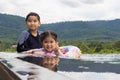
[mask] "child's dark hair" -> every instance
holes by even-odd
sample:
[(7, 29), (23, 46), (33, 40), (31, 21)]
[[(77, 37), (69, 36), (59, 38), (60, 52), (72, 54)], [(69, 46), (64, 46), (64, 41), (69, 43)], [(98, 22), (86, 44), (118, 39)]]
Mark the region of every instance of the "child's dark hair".
[(39, 21), (40, 21), (40, 17), (37, 13), (33, 12), (30, 12), (26, 17), (25, 21), (27, 21), (30, 15), (31, 16), (36, 16), (38, 20)]
[(46, 37), (51, 36), (56, 42), (57, 40), (57, 34), (54, 32), (50, 30), (47, 30), (43, 32), (40, 37), (40, 41), (43, 42), (43, 41)]
[[(51, 70), (55, 72), (59, 71), (58, 70), (57, 65), (55, 65)], [(42, 65), (44, 64), (39, 65), (46, 68), (48, 67), (44, 66)]]

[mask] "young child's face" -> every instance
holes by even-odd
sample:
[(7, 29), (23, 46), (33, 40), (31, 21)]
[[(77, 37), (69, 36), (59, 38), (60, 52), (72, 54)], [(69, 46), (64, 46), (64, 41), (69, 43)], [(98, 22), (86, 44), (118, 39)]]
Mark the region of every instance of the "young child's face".
[(56, 58), (52, 57), (44, 57), (42, 62), (42, 66), (51, 70), (53, 70), (53, 68), (57, 65), (57, 61)]
[(51, 52), (56, 49), (57, 45), (58, 47), (58, 42), (53, 39), (52, 36), (48, 36), (43, 40), (42, 45), (43, 47), (46, 51)]
[(26, 25), (29, 29), (30, 30), (37, 30), (40, 25), (40, 22), (37, 18), (37, 16), (29, 16), (27, 22), (26, 20)]

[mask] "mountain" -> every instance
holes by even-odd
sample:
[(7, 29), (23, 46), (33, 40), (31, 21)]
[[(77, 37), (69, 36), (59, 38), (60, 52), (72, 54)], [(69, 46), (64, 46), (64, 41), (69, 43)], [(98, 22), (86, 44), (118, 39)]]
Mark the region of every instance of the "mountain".
[[(60, 40), (89, 40), (87, 41), (92, 40), (119, 40), (120, 36), (120, 19), (115, 19), (117, 20), (106, 20), (90, 21), (69, 21), (56, 23), (46, 24), (42, 24), (40, 28), (38, 29), (43, 30), (52, 30), (56, 32), (57, 33)], [(0, 14), (0, 41), (12, 41), (16, 42), (17, 39), (22, 30), (25, 30), (26, 28), (24, 24), (25, 24), (25, 18), (20, 16), (5, 14)]]
[(45, 24), (41, 26), (42, 30), (43, 28), (46, 29), (51, 29), (57, 32), (61, 40), (62, 39), (67, 39), (71, 40), (71, 39), (73, 40), (77, 39), (82, 40), (119, 40), (120, 38), (120, 32), (119, 34), (120, 28), (120, 19), (115, 19), (117, 20), (101, 21), (74, 21), (64, 22), (49, 24)]
[(12, 41), (16, 41), (18, 36), (19, 35), (21, 31), (25, 29), (24, 24), (24, 18), (19, 16), (4, 14), (0, 14), (0, 41), (7, 41), (11, 42)]

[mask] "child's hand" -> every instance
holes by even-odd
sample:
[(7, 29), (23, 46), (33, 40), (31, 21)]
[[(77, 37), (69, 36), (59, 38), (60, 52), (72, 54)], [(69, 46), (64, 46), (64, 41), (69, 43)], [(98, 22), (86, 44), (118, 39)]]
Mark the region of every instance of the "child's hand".
[(34, 52), (34, 50), (30, 50), (26, 51), (22, 52), (22, 53), (33, 54)]
[(42, 51), (37, 51), (35, 52), (34, 53), (34, 54), (38, 54), (43, 55), (45, 53)]

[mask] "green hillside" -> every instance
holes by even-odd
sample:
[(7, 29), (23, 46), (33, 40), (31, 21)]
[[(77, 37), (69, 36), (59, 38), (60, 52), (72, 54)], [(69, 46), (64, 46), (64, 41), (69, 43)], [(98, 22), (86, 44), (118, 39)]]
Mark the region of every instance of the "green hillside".
[[(40, 28), (40, 30), (53, 30), (58, 33), (59, 39), (62, 40), (89, 40), (87, 41), (92, 40), (119, 40), (120, 38), (120, 32), (119, 34), (120, 28), (120, 20), (118, 19), (114, 20), (104, 21), (75, 21), (63, 22), (47, 24), (42, 24)], [(4, 14), (0, 14), (0, 40), (3, 41), (16, 41), (19, 35), (22, 30), (26, 29), (25, 24), (24, 26), (24, 22), (25, 18), (19, 16)]]
[(24, 18), (19, 16), (10, 15), (4, 14), (0, 14), (0, 40), (3, 41), (11, 42), (12, 41), (16, 41), (18, 36), (19, 35), (21, 31), (25, 29), (24, 24)]
[[(73, 21), (63, 22), (47, 24), (42, 24), (40, 28), (38, 29), (43, 30), (51, 30), (55, 31), (58, 35), (60, 43), (60, 45), (74, 45), (81, 49), (82, 53), (120, 53), (120, 19), (115, 19), (117, 20), (112, 20), (104, 21), (106, 20), (98, 21)], [(0, 14), (0, 51), (15, 51), (16, 49), (14, 45), (16, 45), (17, 40), (21, 32), (22, 31), (28, 28), (25, 27), (25, 18), (20, 16), (4, 14)]]
[(67, 22), (63, 22), (51, 24), (45, 24), (40, 27), (43, 29), (51, 29), (57, 32), (61, 40), (62, 39), (67, 39), (71, 40), (72, 39), (87, 40), (119, 40), (120, 38), (120, 32), (119, 34), (120, 28), (120, 20), (118, 19), (114, 20), (108, 21), (77, 21)]

